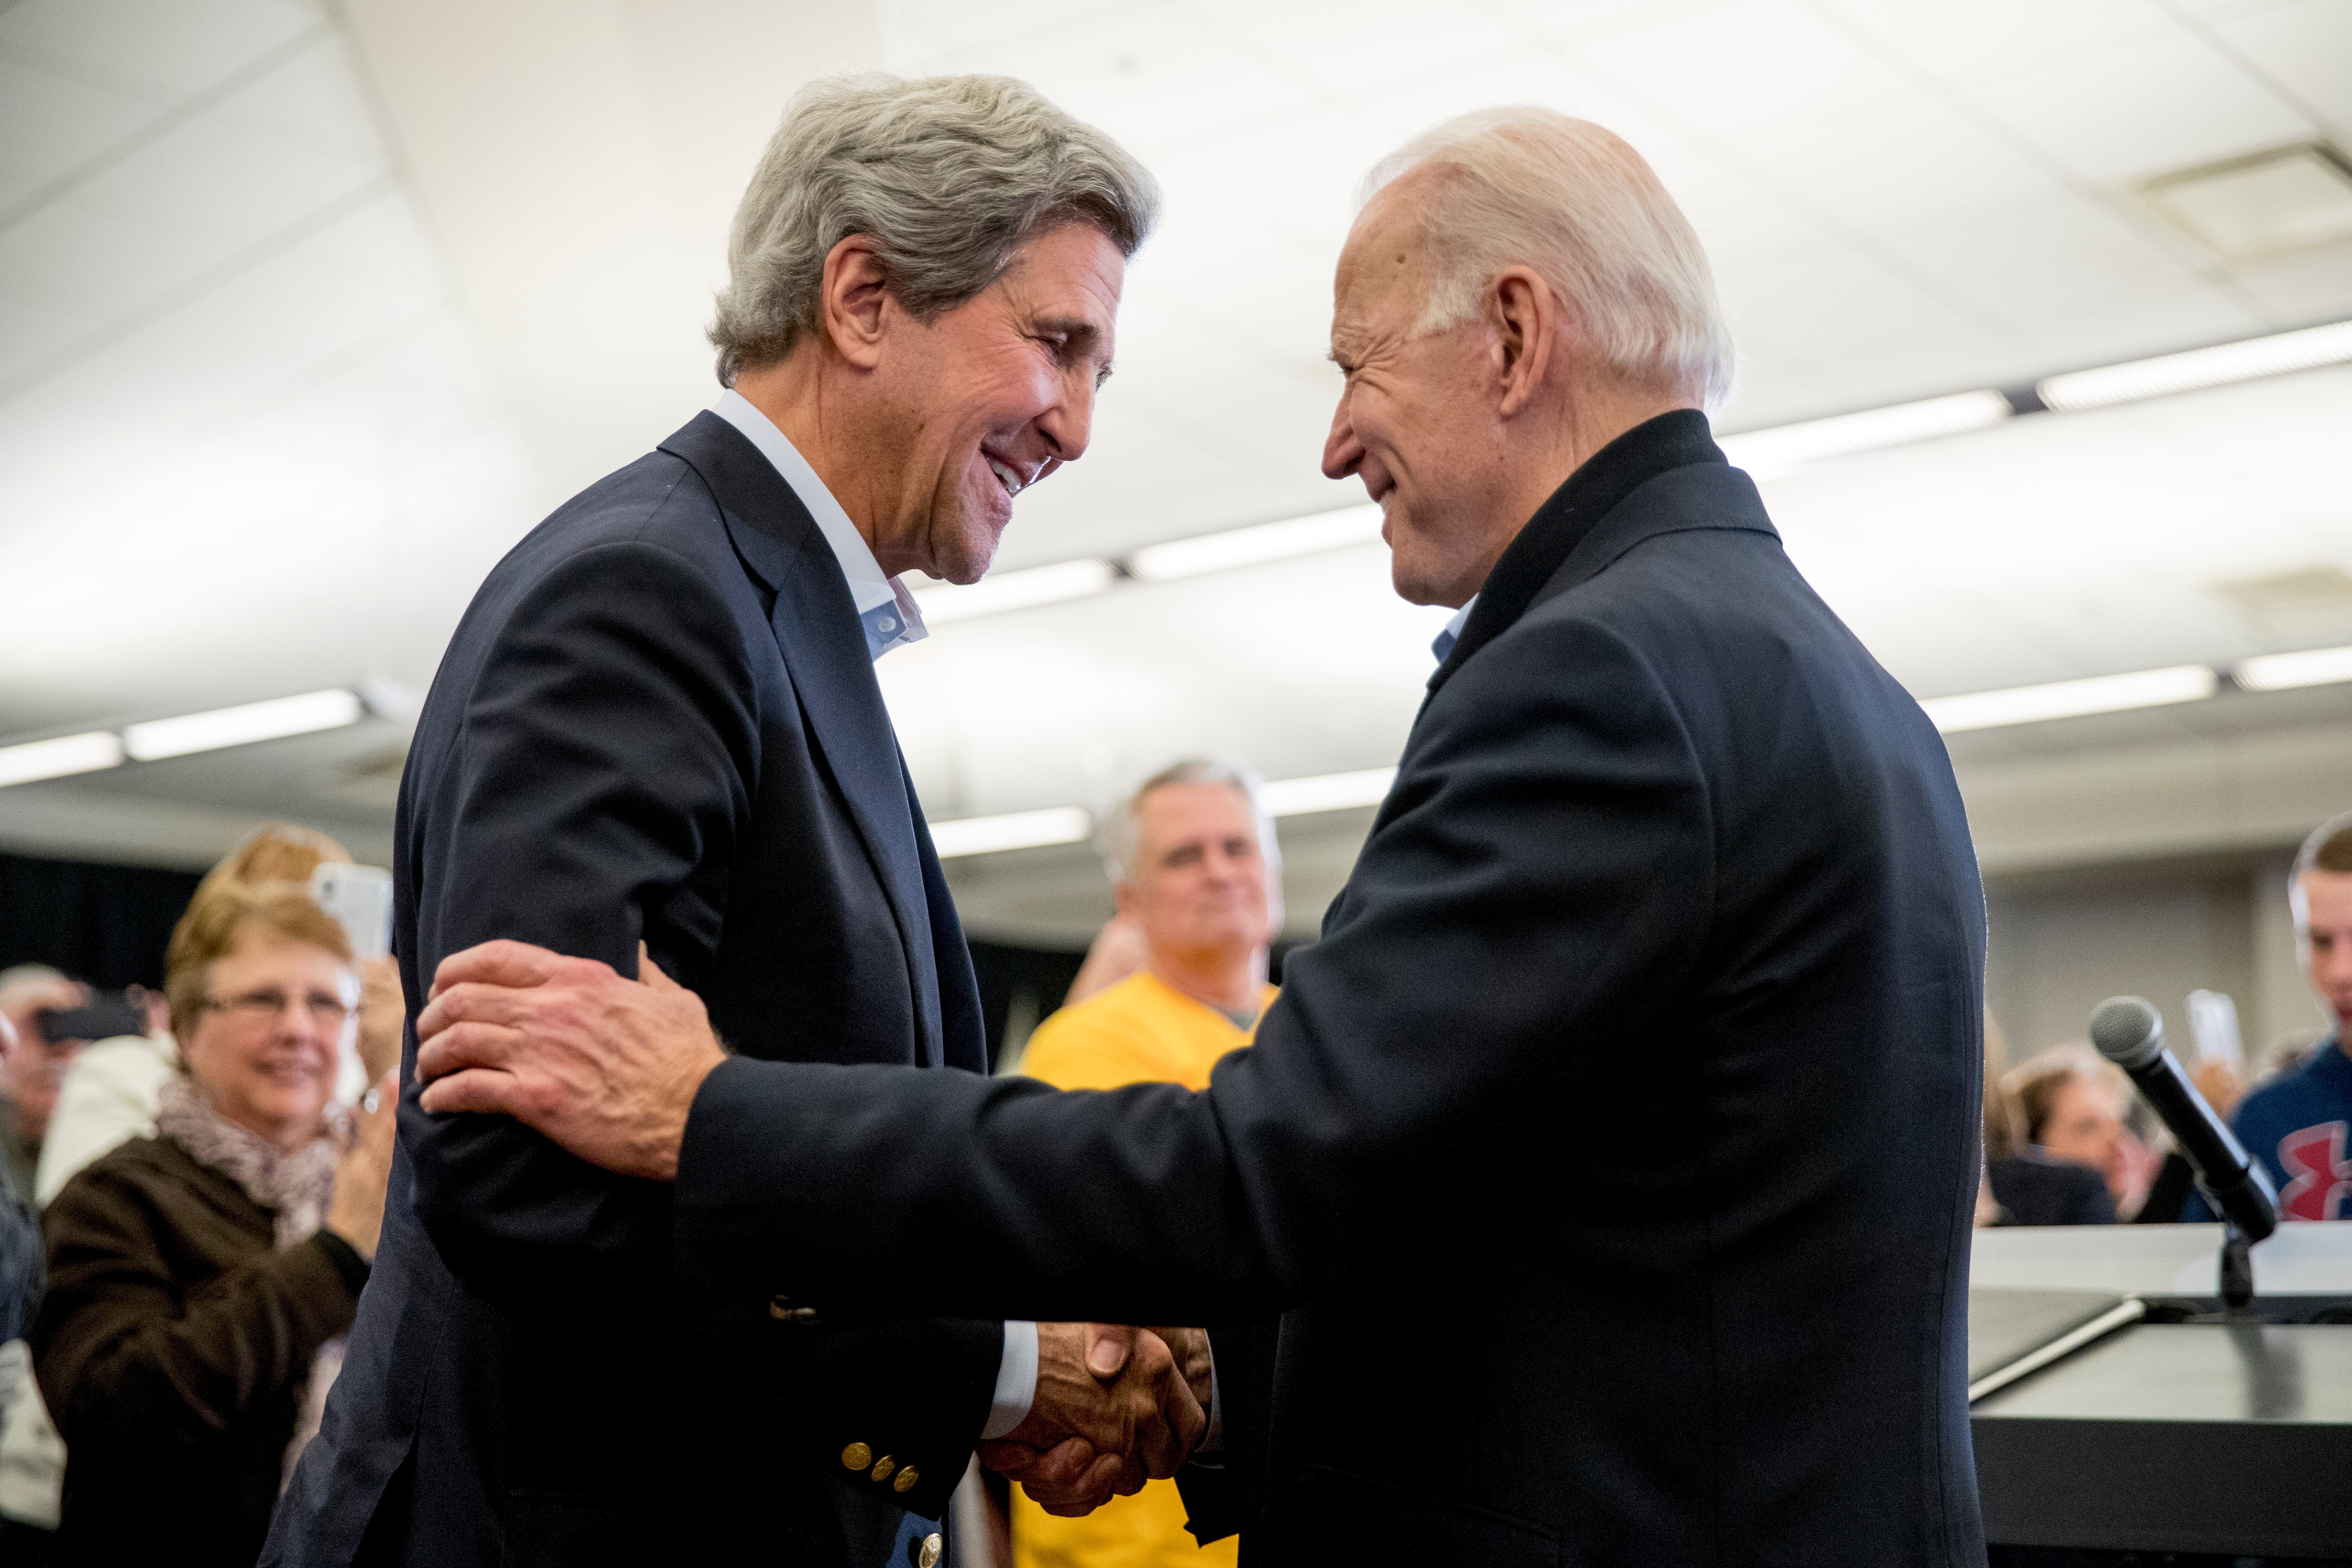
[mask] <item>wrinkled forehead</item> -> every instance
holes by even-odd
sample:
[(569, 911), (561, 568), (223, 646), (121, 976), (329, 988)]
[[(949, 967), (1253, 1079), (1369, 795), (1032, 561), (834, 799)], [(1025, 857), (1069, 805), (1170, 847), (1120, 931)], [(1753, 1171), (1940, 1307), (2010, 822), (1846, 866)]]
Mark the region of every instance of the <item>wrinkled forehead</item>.
[(1410, 312), (1423, 292), (1426, 248), (1415, 205), (1414, 176), (1409, 175), (1378, 192), (1359, 215), (1342, 249), (1335, 274), (1333, 338), (1337, 348), (1343, 335), (1379, 331), (1389, 325), (1391, 317)]

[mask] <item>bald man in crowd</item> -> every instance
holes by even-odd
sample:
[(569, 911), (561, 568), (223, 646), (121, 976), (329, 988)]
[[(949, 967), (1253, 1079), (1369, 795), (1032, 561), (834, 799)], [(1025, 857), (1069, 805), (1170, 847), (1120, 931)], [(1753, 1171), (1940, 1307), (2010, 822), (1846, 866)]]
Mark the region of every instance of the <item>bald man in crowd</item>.
[(1725, 463), (1702, 411), (1727, 391), (1732, 353), (1698, 239), (1647, 164), (1609, 131), (1540, 110), (1496, 110), (1439, 126), (1381, 164), (1338, 266), (1330, 348), (1345, 380), (1323, 460), (1381, 503), (1399, 593), (1457, 609), (1389, 795), (1318, 941), (1286, 963), (1284, 993), (1204, 1091), (1148, 1084), (1102, 1093), (891, 1068), (832, 1069), (721, 1053), (693, 998), (541, 949), (492, 942), (445, 963), (420, 1027), (425, 1110), (509, 1113), (596, 1163), (668, 1185), (680, 1216), (787, 1291), (831, 1309), (921, 1287), (947, 1310), (1211, 1325), (1216, 1465), (1181, 1472), (1197, 1535), (1241, 1532), (1245, 1563), (1320, 1563), (1965, 1565), (1984, 1562), (1966, 1404), (1965, 1294), (1977, 1157), (1984, 906), (1959, 797), (1937, 730), (1790, 565), (1752, 482)]

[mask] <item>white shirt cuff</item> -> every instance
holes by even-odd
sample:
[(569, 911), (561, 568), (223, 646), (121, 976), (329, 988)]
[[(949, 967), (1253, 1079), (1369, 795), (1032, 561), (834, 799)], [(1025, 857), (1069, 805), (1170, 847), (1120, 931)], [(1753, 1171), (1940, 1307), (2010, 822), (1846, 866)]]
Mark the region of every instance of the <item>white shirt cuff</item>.
[(1022, 1424), (1033, 1406), (1038, 1377), (1039, 1357), (1037, 1325), (1032, 1321), (1007, 1321), (1003, 1324), (1004, 1343), (988, 1420), (981, 1435), (983, 1441), (1002, 1438)]
[(1193, 1462), (1203, 1462), (1222, 1458), (1223, 1439), (1221, 1396), (1212, 1347), (1211, 1354), (1211, 1396), (1204, 1435), (1193, 1456)]

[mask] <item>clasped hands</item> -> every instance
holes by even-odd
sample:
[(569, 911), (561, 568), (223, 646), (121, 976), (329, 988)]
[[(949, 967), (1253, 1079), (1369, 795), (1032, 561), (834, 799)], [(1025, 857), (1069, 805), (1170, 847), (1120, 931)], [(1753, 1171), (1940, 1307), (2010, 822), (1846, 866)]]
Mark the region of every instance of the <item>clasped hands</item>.
[(981, 1462), (1015, 1480), (1049, 1513), (1069, 1516), (1087, 1514), (1115, 1495), (1132, 1495), (1149, 1479), (1171, 1477), (1187, 1461), (1205, 1433), (1211, 1395), (1209, 1346), (1205, 1331), (1080, 1323), (1039, 1323), (1038, 1385), (1028, 1417), (1004, 1437), (981, 1445)]
[[(421, 1106), (429, 1113), (474, 1112), (510, 1115), (586, 1161), (624, 1175), (674, 1181), (688, 1114), (705, 1077), (725, 1058), (700, 998), (645, 959), (634, 982), (599, 961), (567, 957), (529, 944), (497, 940), (451, 956), (442, 963), (417, 1025)], [(1204, 1437), (1211, 1397), (1210, 1351), (1204, 1330), (1040, 1322), (1038, 1385), (1028, 1417), (1003, 1438), (982, 1445), (982, 1462), (1016, 1480), (1048, 1512), (1076, 1516), (1177, 1471)]]

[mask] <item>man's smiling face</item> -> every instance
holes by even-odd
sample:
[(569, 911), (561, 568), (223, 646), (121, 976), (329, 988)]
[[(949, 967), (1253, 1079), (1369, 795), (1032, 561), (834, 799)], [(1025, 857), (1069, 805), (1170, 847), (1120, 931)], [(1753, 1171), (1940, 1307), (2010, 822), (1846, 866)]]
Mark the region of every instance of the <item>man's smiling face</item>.
[(1485, 353), (1488, 335), (1477, 319), (1433, 332), (1415, 334), (1429, 285), (1424, 247), (1412, 211), (1416, 177), (1410, 176), (1380, 193), (1359, 218), (1338, 266), (1330, 357), (1347, 378), (1323, 455), (1323, 472), (1334, 480), (1356, 475), (1384, 512), (1383, 536), (1392, 549), (1392, 580), (1398, 594), (1411, 602), (1458, 606), (1477, 591), (1509, 526), (1523, 519), (1497, 515), (1490, 492), (1498, 459), (1492, 381)]
[(983, 292), (924, 324), (898, 318), (877, 391), (891, 407), (889, 451), (877, 454), (900, 475), (895, 496), (873, 522), (877, 559), (887, 574), (918, 568), (954, 582), (971, 582), (986, 571), (1011, 517), (1014, 496), (1087, 450), (1095, 393), (1109, 373), (1125, 263), (1118, 247), (1094, 225), (1074, 222), (1046, 232), (1023, 246), (1011, 267)]

